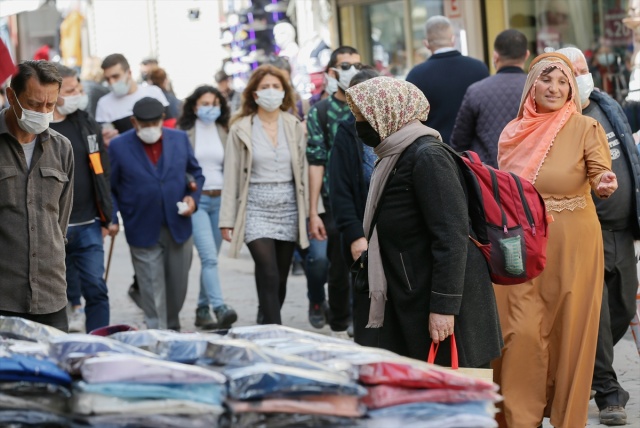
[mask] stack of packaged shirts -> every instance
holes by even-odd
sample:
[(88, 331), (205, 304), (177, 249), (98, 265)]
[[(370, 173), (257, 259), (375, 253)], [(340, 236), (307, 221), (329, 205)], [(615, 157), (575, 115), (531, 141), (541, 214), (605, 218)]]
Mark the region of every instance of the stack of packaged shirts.
[(341, 426), (372, 428), (396, 426), (429, 428), (468, 427), (484, 428), (495, 427), (494, 403), (500, 400), (495, 384), (379, 349), (360, 346), (350, 341), (281, 326), (269, 325), (231, 328), (226, 335), (211, 333), (181, 333), (157, 330), (129, 331), (118, 329), (107, 337), (65, 333), (17, 318), (0, 318), (0, 426), (123, 427), (127, 426), (171, 428), (202, 427), (296, 427)]
[[(226, 403), (231, 411), (229, 424), (235, 427), (263, 425), (276, 426), (298, 425), (303, 422), (314, 426), (346, 422), (363, 415), (365, 409), (358, 400), (366, 391), (355, 382), (358, 376), (349, 377), (351, 365), (347, 364), (336, 370), (302, 357), (279, 352), (244, 339), (214, 334), (180, 334), (155, 330), (115, 333), (111, 338), (155, 353), (161, 358), (172, 361), (187, 362), (217, 370), (224, 374), (228, 380), (229, 399)], [(254, 328), (268, 335), (280, 330), (278, 326), (258, 327)], [(248, 333), (253, 327), (240, 329)], [(299, 331), (291, 329), (290, 333)]]
[(497, 426), (494, 419), (496, 402), (501, 400), (496, 384), (462, 375), (456, 372), (413, 359), (401, 357), (394, 353), (382, 349), (363, 347), (352, 342), (344, 343), (329, 341), (318, 342), (306, 332), (300, 335), (294, 335), (285, 328), (285, 331), (254, 335), (254, 341), (264, 347), (269, 347), (280, 352), (307, 358), (330, 367), (347, 363), (357, 368), (357, 380), (368, 389), (361, 401), (367, 408), (368, 427), (400, 426), (407, 427), (435, 427), (439, 428), (472, 426), (480, 428)]
[(203, 368), (136, 355), (113, 354), (93, 357), (83, 360), (80, 369), (83, 381), (76, 383), (70, 409), (77, 415), (99, 415), (103, 416), (112, 415), (134, 415), (143, 421), (148, 416), (162, 415), (166, 416), (175, 415), (185, 417), (183, 426), (189, 426), (190, 419), (199, 420), (199, 416), (215, 421), (224, 410), (222, 406), (225, 399), (225, 377), (219, 373)]
[(68, 400), (71, 395), (71, 386), (72, 380), (68, 373), (61, 369), (49, 357), (46, 343), (36, 342), (32, 337), (44, 341), (64, 335), (61, 331), (32, 322), (16, 318), (0, 317), (0, 426), (67, 426), (69, 422), (65, 415), (68, 411)]

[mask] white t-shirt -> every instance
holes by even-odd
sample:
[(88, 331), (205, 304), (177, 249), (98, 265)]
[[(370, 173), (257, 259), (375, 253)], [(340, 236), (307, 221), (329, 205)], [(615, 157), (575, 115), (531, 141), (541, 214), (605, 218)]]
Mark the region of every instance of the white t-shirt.
[(222, 189), (223, 183), (223, 173), (224, 151), (223, 146), (218, 133), (216, 124), (206, 124), (197, 118), (195, 125), (195, 156), (202, 170), (205, 180), (203, 190), (215, 190)]
[(31, 162), (35, 147), (37, 139), (37, 137), (36, 137), (29, 143), (22, 144), (21, 146), (24, 152), (26, 160), (27, 168), (28, 169), (30, 169)]
[(100, 123), (111, 123), (117, 120), (131, 116), (133, 107), (136, 102), (145, 97), (151, 97), (160, 101), (164, 106), (168, 106), (169, 103), (161, 89), (155, 85), (145, 86), (138, 85), (137, 89), (134, 93), (121, 97), (117, 97), (111, 92), (100, 98), (97, 104), (95, 120)]

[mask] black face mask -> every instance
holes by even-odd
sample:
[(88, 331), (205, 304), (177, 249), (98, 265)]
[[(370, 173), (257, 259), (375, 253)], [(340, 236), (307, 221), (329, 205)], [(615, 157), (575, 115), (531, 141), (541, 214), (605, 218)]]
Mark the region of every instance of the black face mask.
[(374, 148), (378, 146), (381, 142), (380, 136), (378, 132), (366, 121), (361, 121), (363, 122), (356, 121), (355, 124), (357, 136), (368, 146)]

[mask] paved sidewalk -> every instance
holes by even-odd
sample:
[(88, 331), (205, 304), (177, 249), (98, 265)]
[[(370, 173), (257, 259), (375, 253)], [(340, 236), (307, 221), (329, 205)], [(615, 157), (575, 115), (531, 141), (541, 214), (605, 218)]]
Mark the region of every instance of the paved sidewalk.
[[(256, 323), (257, 302), (252, 260), (245, 246), (242, 251), (239, 259), (227, 258), (228, 244), (224, 243), (220, 254), (219, 267), (224, 298), (226, 303), (231, 305), (238, 313), (239, 320), (235, 325), (252, 325)], [(127, 290), (132, 282), (133, 272), (128, 247), (122, 232), (116, 237), (108, 281), (111, 310), (111, 324), (122, 323), (144, 328), (142, 311), (137, 308), (127, 295)], [(621, 383), (630, 393), (631, 397), (626, 409), (628, 416), (628, 427), (640, 428), (640, 359), (630, 331), (616, 347), (614, 364)], [(287, 296), (282, 312), (283, 325), (327, 334), (331, 331), (327, 325), (321, 330), (316, 330), (309, 325), (307, 318), (308, 302), (306, 296), (306, 281), (304, 276), (289, 276)], [(194, 256), (189, 278), (189, 287), (187, 297), (181, 315), (181, 323), (183, 331), (196, 331), (194, 324), (199, 285), (200, 263), (194, 248)], [(598, 410), (593, 401), (590, 402), (588, 426), (599, 426)], [(110, 238), (106, 238), (105, 253), (109, 250)], [(546, 420), (544, 426), (552, 427)]]

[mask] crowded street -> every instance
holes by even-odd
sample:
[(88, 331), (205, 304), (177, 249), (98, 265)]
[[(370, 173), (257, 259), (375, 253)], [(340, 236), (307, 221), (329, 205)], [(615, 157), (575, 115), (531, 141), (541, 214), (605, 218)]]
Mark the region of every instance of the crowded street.
[(305, 428), (343, 426), (357, 428), (569, 428), (640, 425), (640, 0), (127, 0), (0, 0), (0, 427), (105, 428)]

